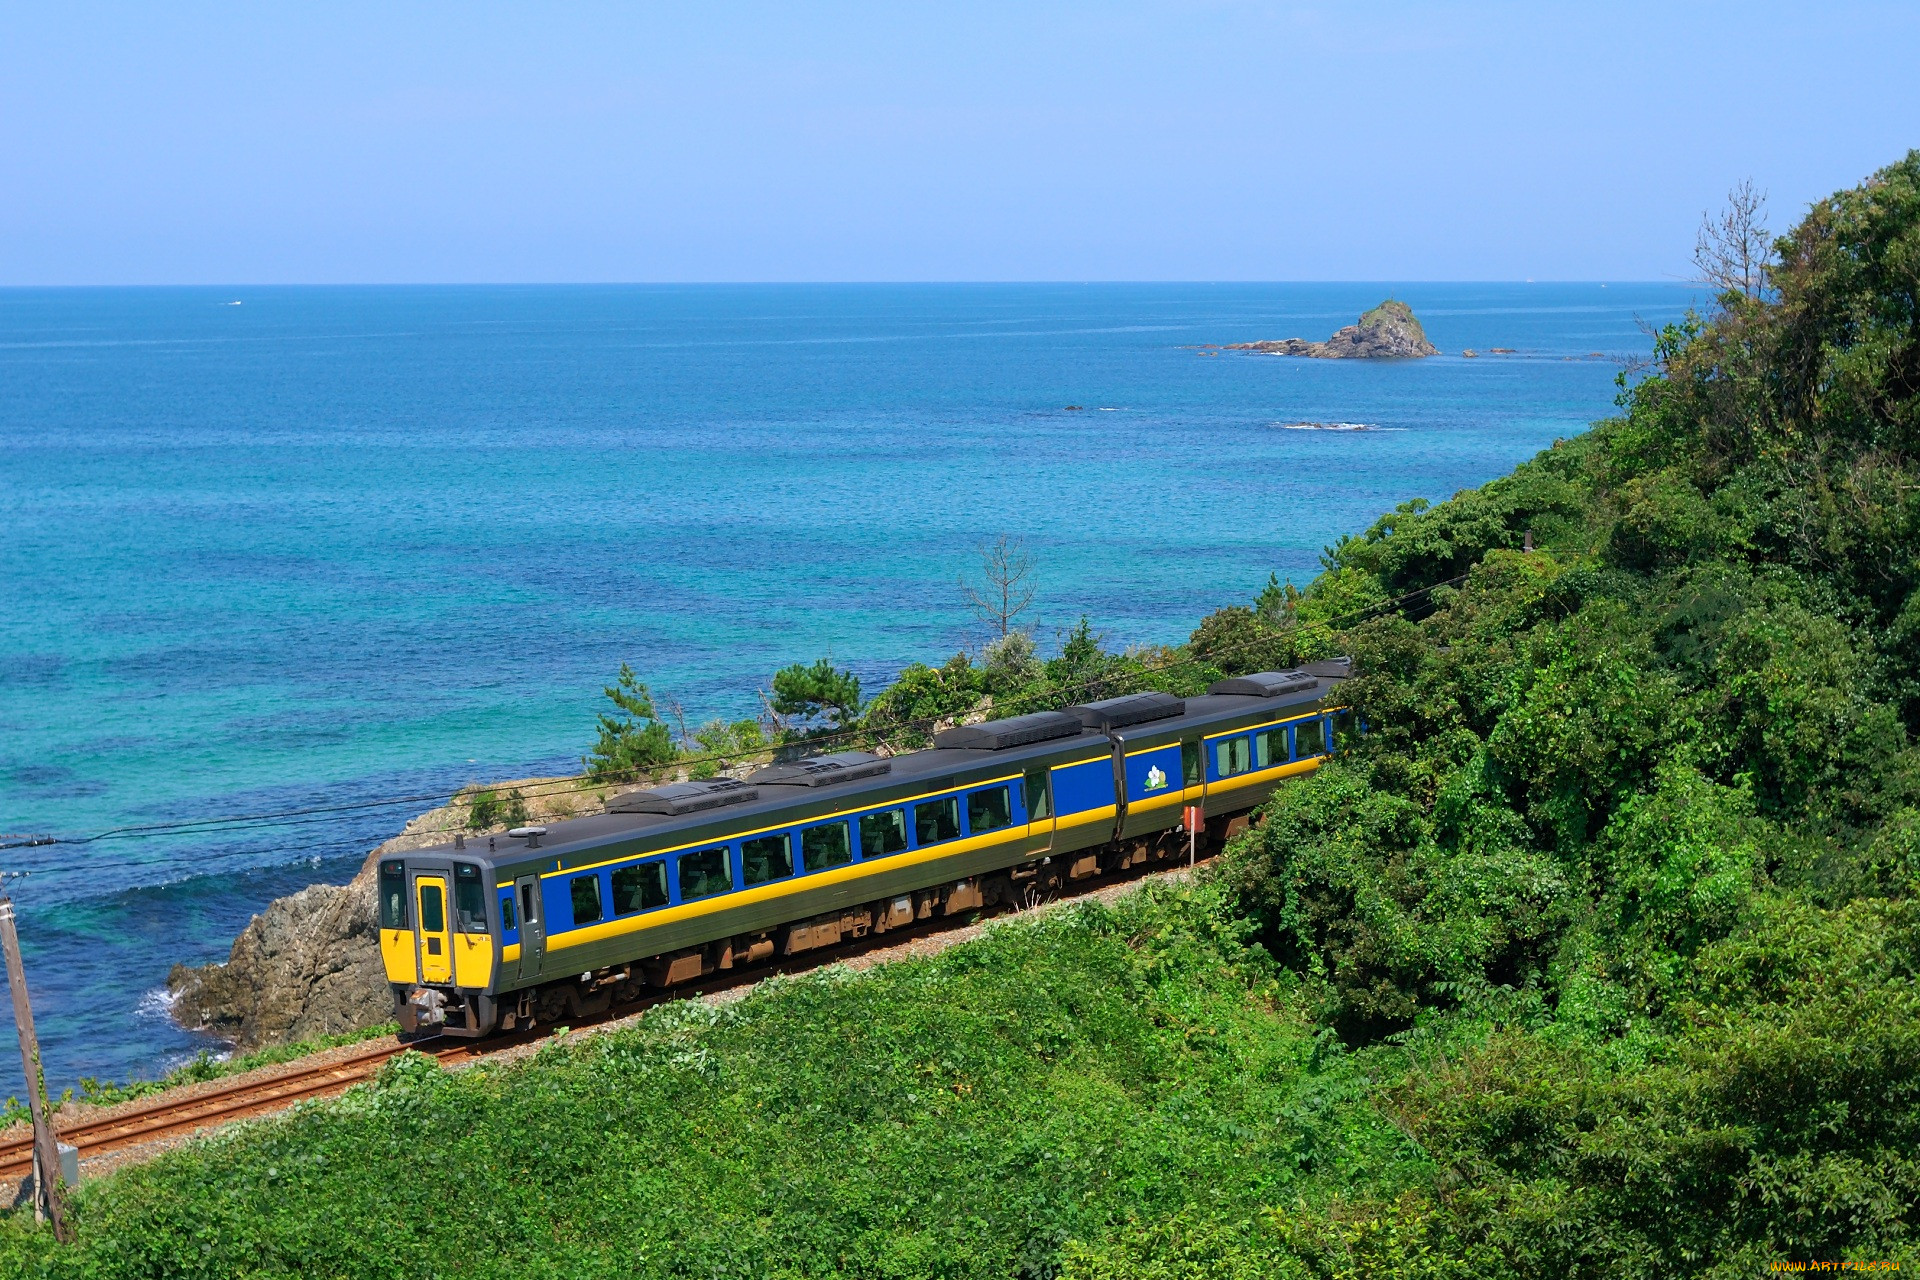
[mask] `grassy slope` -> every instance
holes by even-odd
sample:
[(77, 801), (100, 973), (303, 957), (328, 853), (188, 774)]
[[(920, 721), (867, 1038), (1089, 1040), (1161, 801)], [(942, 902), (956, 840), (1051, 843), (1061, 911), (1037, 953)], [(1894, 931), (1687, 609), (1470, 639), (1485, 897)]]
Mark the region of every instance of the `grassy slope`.
[(1396, 1072), (1390, 1050), (1355, 1059), (1305, 1023), (1265, 953), (1246, 949), (1217, 891), (1077, 907), (1005, 927), (932, 959), (772, 983), (732, 1006), (674, 1005), (652, 1012), (638, 1029), (564, 1042), (523, 1066), (445, 1074), (424, 1059), (400, 1058), (372, 1090), (161, 1159), (82, 1192), (79, 1248), (58, 1252), (17, 1216), (0, 1236), (0, 1265), (64, 1275), (735, 1275), (991, 1276), (1051, 1274), (1063, 1243), (1139, 1216), (1161, 1218), (1192, 1204), (1232, 1215), (1356, 1185), (1389, 1189), (1429, 1177), (1415, 1149), (1368, 1101), (1372, 1071)]

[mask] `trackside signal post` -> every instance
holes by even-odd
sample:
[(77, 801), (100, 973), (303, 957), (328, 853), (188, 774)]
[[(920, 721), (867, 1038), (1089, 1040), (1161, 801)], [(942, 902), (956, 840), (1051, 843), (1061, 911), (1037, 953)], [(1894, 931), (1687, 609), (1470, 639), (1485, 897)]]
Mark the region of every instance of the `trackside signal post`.
[(51, 1223), (56, 1238), (64, 1243), (70, 1239), (63, 1216), (61, 1169), (56, 1138), (50, 1123), (44, 1080), (15, 923), (15, 909), (10, 897), (0, 893), (0, 945), (3, 949), (34, 1133), (36, 1211)]

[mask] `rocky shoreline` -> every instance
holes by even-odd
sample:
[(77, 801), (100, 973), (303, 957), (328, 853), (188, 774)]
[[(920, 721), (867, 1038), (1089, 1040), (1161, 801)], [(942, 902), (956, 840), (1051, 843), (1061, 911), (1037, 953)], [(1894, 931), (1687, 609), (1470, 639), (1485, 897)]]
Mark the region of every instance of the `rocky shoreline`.
[[(398, 835), (371, 850), (356, 876), (345, 885), (315, 885), (272, 902), (236, 938), (226, 962), (199, 966), (175, 965), (166, 979), (174, 1016), (183, 1026), (220, 1036), (242, 1051), (372, 1027), (391, 1020), (394, 1006), (378, 950), (375, 883), (379, 858), (447, 841), (456, 830), (482, 835), (504, 831), (513, 822), (545, 822), (597, 811), (603, 806), (607, 790), (572, 778), (531, 778), (465, 789), (449, 803), (412, 818)], [(496, 806), (520, 806), (510, 820), (477, 827), (472, 824), (476, 802), (491, 796)]]

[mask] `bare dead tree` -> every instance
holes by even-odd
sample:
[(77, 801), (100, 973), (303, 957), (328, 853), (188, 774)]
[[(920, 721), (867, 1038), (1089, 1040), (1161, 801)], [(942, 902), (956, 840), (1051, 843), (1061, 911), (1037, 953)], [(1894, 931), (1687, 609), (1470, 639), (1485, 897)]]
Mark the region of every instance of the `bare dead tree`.
[(1738, 292), (1749, 298), (1759, 298), (1766, 286), (1767, 273), (1772, 263), (1772, 239), (1764, 224), (1766, 193), (1755, 188), (1751, 180), (1743, 180), (1729, 191), (1726, 206), (1717, 217), (1704, 211), (1692, 260), (1697, 273), (1693, 282), (1710, 286), (1718, 293)]
[(959, 584), (974, 614), (994, 629), (998, 638), (1005, 638), (1014, 628), (1014, 620), (1031, 605), (1036, 589), (1032, 579), (1036, 562), (1022, 539), (1003, 533), (978, 548), (981, 562), (979, 583), (962, 576)]

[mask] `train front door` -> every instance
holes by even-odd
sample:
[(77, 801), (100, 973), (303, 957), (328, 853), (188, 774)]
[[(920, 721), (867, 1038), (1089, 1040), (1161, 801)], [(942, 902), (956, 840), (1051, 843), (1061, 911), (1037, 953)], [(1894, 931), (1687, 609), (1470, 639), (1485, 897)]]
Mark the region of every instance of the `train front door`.
[(448, 928), (446, 882), (445, 876), (433, 875), (416, 876), (415, 889), (420, 953), (419, 957), (421, 981), (427, 983), (445, 983), (451, 980), (451, 940)]
[(519, 976), (522, 981), (536, 979), (540, 973), (544, 952), (545, 930), (538, 878), (532, 875), (518, 878), (516, 885), (520, 908), (520, 937), (521, 943)]

